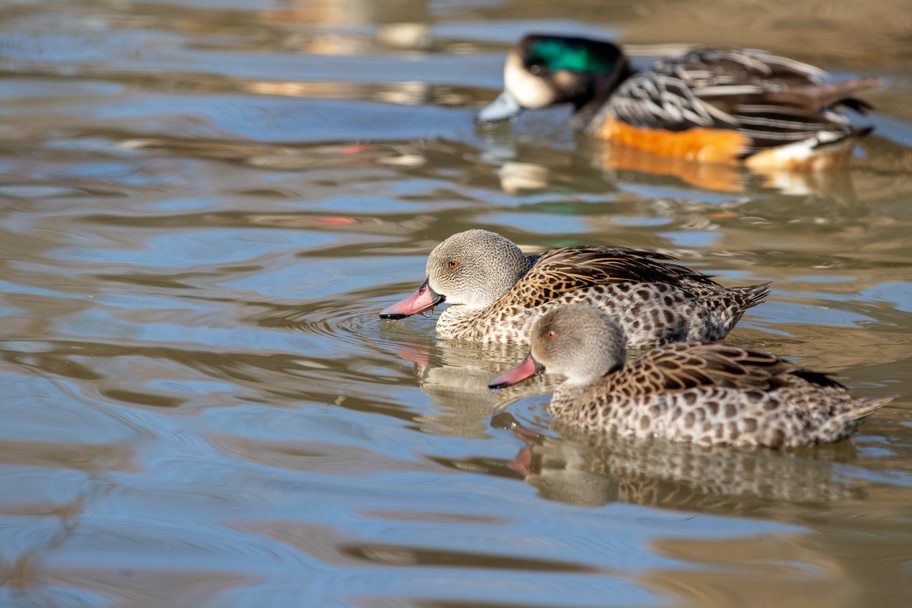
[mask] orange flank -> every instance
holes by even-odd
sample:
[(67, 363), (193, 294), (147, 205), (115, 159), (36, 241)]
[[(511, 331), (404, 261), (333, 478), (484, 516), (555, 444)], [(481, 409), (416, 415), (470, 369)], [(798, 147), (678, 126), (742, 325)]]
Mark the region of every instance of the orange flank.
[[(759, 151), (743, 159), (739, 158), (751, 143), (749, 137), (734, 130), (695, 128), (679, 131), (634, 127), (609, 117), (595, 132), (598, 138), (645, 151), (660, 156), (680, 158), (698, 163), (710, 163), (725, 165), (743, 165), (755, 172), (763, 174), (773, 171), (788, 171), (809, 172), (822, 171), (845, 165), (858, 138), (850, 135), (827, 145), (817, 145), (813, 138)], [(682, 176), (684, 180), (697, 184), (702, 176)], [(733, 189), (719, 182), (714, 189)]]
[(707, 163), (738, 164), (740, 155), (746, 150), (749, 143), (748, 137), (736, 131), (717, 129), (693, 128), (678, 132), (658, 129), (650, 129), (634, 127), (609, 117), (596, 131), (596, 135), (600, 138), (637, 148), (659, 155), (679, 157), (698, 162)]

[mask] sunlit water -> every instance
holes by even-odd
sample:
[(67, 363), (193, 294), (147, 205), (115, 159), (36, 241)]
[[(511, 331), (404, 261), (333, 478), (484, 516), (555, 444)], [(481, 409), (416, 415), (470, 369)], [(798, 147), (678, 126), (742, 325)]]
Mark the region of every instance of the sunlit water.
[[(93, 1), (66, 2), (4, 2), (0, 16), (0, 604), (19, 606), (591, 606), (648, 604), (909, 605), (912, 581), (912, 156), (909, 20), (901, 2), (854, 6), (794, 3), (792, 17), (754, 2), (722, 11), (713, 3), (472, 2)], [(603, 243), (663, 249), (733, 285), (774, 280), (771, 299), (749, 313), (730, 338), (834, 373), (861, 396), (901, 395), (843, 444), (787, 453), (716, 450), (581, 437), (549, 420), (543, 394), (488, 392), (484, 383), (520, 356), (436, 343), (431, 317), (381, 323), (376, 312), (419, 284), (429, 248), (453, 232), (479, 226), (500, 231), (530, 250), (562, 244)], [(861, 119), (879, 128), (850, 169), (824, 177), (770, 179), (627, 157), (573, 135), (561, 110), (529, 114), (513, 126), (476, 130), (471, 117), (499, 88), (502, 53), (513, 38), (530, 29), (596, 33), (632, 43), (639, 64), (663, 49), (648, 44), (696, 41), (762, 46), (820, 63), (842, 77), (870, 71), (886, 77), (886, 88), (866, 95), (883, 112)]]

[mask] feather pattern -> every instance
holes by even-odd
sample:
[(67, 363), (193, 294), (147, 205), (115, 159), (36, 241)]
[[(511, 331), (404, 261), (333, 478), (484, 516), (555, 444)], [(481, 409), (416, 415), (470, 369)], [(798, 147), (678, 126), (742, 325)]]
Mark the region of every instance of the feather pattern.
[(567, 303), (590, 303), (616, 318), (623, 327), (633, 347), (652, 346), (685, 339), (717, 340), (725, 336), (734, 326), (746, 310), (762, 301), (769, 292), (769, 283), (736, 288), (724, 287), (705, 274), (672, 262), (673, 257), (660, 253), (620, 247), (576, 246), (553, 249), (529, 258), (530, 268), (507, 292), (491, 305), (476, 311), (461, 311), (458, 306), (446, 309), (437, 322), (437, 335), (446, 338), (487, 343), (527, 343), (530, 324), (555, 306)]
[(711, 387), (745, 390), (756, 390), (767, 391), (801, 382), (820, 387), (844, 387), (823, 373), (808, 371), (773, 355), (717, 343), (686, 342), (673, 344), (655, 349), (616, 373), (610, 374), (607, 378), (610, 390), (628, 395), (646, 396), (672, 391)]
[(659, 155), (683, 158), (700, 163), (741, 164), (760, 173), (783, 170), (815, 171), (829, 169), (847, 163), (856, 139), (870, 132), (871, 128), (854, 128), (842, 110), (847, 109), (863, 114), (872, 107), (854, 96), (857, 91), (881, 85), (881, 79), (869, 75), (840, 82), (826, 82), (827, 73), (817, 67), (756, 49), (696, 48), (677, 56), (661, 59), (648, 69), (635, 73), (619, 47), (607, 41), (542, 33), (525, 35), (508, 53), (504, 69), (504, 93), (478, 114), (481, 122), (503, 121), (523, 111), (567, 103), (574, 106), (573, 124), (597, 138)]
[[(530, 360), (537, 366), (567, 378), (554, 393), (549, 409), (560, 419), (587, 430), (640, 438), (657, 437), (706, 445), (726, 444), (749, 447), (760, 446), (779, 448), (838, 441), (852, 434), (861, 421), (893, 398), (857, 399), (842, 385), (824, 373), (808, 370), (771, 354), (723, 344), (688, 341), (657, 347), (631, 363), (626, 361), (626, 337), (615, 319), (590, 306), (570, 306), (556, 308), (538, 320), (532, 330)], [(522, 366), (495, 379), (493, 386), (522, 381), (526, 376)]]
[(851, 435), (863, 419), (895, 398), (855, 399), (842, 385), (825, 374), (805, 369), (772, 355), (724, 345), (689, 342), (662, 347), (584, 387), (558, 387), (549, 408), (558, 417), (588, 430), (641, 438), (657, 436), (704, 445), (766, 446), (778, 449), (838, 441)]
[(539, 256), (530, 270), (502, 300), (503, 305), (510, 306), (516, 305), (530, 308), (542, 305), (572, 291), (594, 286), (615, 283), (651, 284), (658, 283), (684, 288), (692, 284), (722, 288), (707, 275), (694, 270), (671, 262), (672, 257), (664, 254), (636, 249), (616, 247), (578, 246), (560, 248), (547, 251)]
[(381, 312), (381, 318), (399, 318), (424, 311), (444, 301), (448, 304), (435, 325), (440, 338), (492, 344), (528, 343), (530, 324), (553, 307), (568, 303), (588, 303), (617, 318), (632, 346), (649, 346), (687, 339), (716, 340), (726, 336), (747, 309), (761, 302), (769, 292), (769, 283), (730, 288), (722, 286), (703, 273), (674, 263), (671, 255), (621, 247), (599, 246), (560, 247), (530, 256), (504, 236), (479, 228), (453, 234), (433, 249), (425, 266), (426, 280), (414, 294)]
[(831, 109), (857, 90), (875, 85), (878, 79), (862, 78), (834, 85), (820, 84), (827, 73), (813, 66), (758, 50), (703, 48), (659, 61), (648, 70), (635, 74), (623, 82), (613, 93), (602, 111), (591, 124), (594, 130), (607, 118), (613, 118), (636, 127), (680, 131), (694, 128), (733, 129), (747, 136), (749, 143), (741, 153), (745, 157), (764, 149), (813, 138), (822, 133), (830, 134), (820, 142), (825, 143), (837, 136), (844, 138), (855, 133), (846, 117)]

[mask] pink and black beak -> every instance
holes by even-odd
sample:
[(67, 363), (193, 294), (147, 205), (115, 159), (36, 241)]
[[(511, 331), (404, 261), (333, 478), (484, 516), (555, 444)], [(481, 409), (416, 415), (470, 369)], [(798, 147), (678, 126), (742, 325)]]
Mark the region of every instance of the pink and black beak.
[(536, 375), (544, 371), (544, 366), (537, 362), (530, 353), (524, 361), (514, 368), (500, 375), (487, 384), (490, 389), (496, 389), (503, 388), (514, 385)]
[(388, 307), (380, 312), (380, 318), (385, 319), (400, 319), (431, 309), (445, 300), (444, 296), (435, 292), (430, 288), (426, 279), (416, 292), (399, 302)]

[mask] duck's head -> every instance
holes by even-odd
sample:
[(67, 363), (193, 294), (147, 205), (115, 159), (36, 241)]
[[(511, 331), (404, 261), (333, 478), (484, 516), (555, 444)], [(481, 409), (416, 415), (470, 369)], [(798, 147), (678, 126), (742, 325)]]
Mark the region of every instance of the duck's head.
[(489, 382), (489, 388), (501, 388), (515, 384), (544, 371), (565, 376), (567, 385), (585, 385), (623, 366), (626, 360), (626, 339), (621, 329), (615, 322), (593, 306), (577, 304), (559, 306), (543, 316), (534, 323), (530, 334), (531, 352), (527, 358), (515, 368)]
[(504, 295), (529, 269), (531, 262), (514, 243), (499, 234), (485, 230), (474, 229), (452, 235), (432, 250), (426, 265), (426, 279), (416, 292), (407, 298), (383, 310), (380, 314), (381, 318), (398, 319), (430, 309), (444, 301), (450, 304), (464, 306), (470, 310), (484, 308)]
[(480, 122), (497, 122), (516, 116), (525, 109), (536, 109), (564, 103), (572, 103), (578, 109), (593, 99), (606, 97), (630, 72), (627, 60), (619, 48), (610, 42), (578, 37), (535, 34), (530, 34), (521, 39), (508, 53), (504, 69), (504, 90), (498, 98), (479, 112), (477, 117)]

